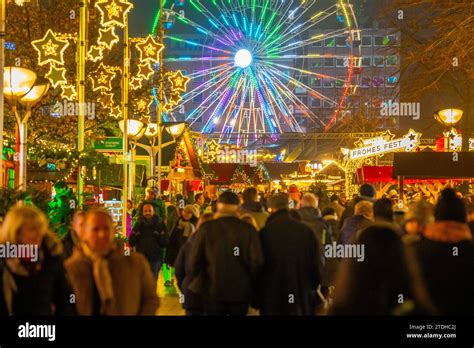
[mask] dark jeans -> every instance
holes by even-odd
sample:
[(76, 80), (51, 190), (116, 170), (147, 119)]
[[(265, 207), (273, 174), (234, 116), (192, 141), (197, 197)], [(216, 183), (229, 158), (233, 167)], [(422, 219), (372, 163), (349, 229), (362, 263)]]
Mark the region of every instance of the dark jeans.
[(162, 260), (150, 261), (149, 259), (149, 262), (153, 275), (156, 281), (158, 278), (159, 272), (162, 266)]
[(214, 302), (207, 305), (206, 310), (206, 314), (208, 315), (225, 316), (223, 315), (238, 316), (243, 316), (247, 315), (249, 304), (245, 302)]

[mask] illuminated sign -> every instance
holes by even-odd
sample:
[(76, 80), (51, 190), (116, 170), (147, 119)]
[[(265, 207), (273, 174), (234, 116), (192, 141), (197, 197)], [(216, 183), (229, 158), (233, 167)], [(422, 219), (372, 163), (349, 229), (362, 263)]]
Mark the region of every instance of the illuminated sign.
[(401, 138), (393, 139), (394, 135), (392, 133), (388, 132), (382, 137), (367, 139), (362, 139), (355, 144), (359, 147), (348, 151), (349, 159), (354, 160), (380, 155), (391, 152), (396, 152), (403, 151), (410, 152), (415, 150), (419, 146), (421, 134), (414, 131), (411, 128), (408, 133)]

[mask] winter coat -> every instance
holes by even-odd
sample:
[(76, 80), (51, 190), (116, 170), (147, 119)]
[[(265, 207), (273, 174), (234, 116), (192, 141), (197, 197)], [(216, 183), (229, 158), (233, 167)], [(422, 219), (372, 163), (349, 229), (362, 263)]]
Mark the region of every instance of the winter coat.
[(331, 231), (330, 227), (326, 222), (321, 216), (320, 210), (315, 208), (309, 207), (304, 207), (306, 208), (301, 208), (297, 211), (301, 218), (301, 222), (307, 225), (312, 230), (315, 235), (323, 245), (330, 244), (332, 243), (331, 236)]
[(184, 296), (183, 308), (190, 310), (197, 310), (204, 311), (204, 302), (202, 297), (189, 290), (189, 285), (192, 279), (191, 275), (192, 265), (190, 255), (193, 244), (195, 237), (195, 233), (188, 238), (186, 242), (181, 248), (176, 259), (175, 266), (175, 274), (177, 279), (177, 283), (179, 288), (181, 292)]
[(337, 201), (333, 201), (328, 204), (327, 207), (333, 208), (336, 213), (339, 220), (340, 220), (342, 216), (345, 209), (345, 207), (338, 202)]
[(169, 244), (166, 251), (165, 263), (173, 267), (175, 263), (176, 259), (181, 248), (192, 233), (194, 233), (197, 222), (197, 218), (193, 216), (189, 221), (185, 221), (181, 216), (176, 222), (175, 226), (171, 232), (169, 239)]
[(260, 231), (264, 226), (269, 216), (269, 214), (264, 210), (263, 205), (262, 205), (258, 202), (252, 202), (248, 203), (244, 203), (240, 208), (240, 216), (245, 215), (247, 214), (251, 216), (255, 219), (257, 226), (257, 230)]
[(64, 260), (65, 260), (71, 256), (73, 252), (74, 247), (76, 246), (79, 241), (79, 238), (77, 234), (73, 229), (69, 229), (68, 233), (66, 234), (62, 240), (63, 248), (63, 256)]
[(372, 221), (366, 218), (362, 215), (356, 215), (347, 219), (344, 225), (340, 231), (340, 239), (339, 243), (344, 244), (349, 244), (354, 242), (356, 238), (358, 232), (366, 228), (372, 224)]
[(155, 262), (163, 258), (163, 250), (168, 244), (168, 233), (167, 228), (162, 219), (155, 214), (150, 220), (140, 218), (135, 225), (129, 239), (129, 244), (133, 247), (135, 247), (137, 252), (143, 253), (149, 262)]
[[(66, 277), (66, 273), (63, 264), (62, 246), (59, 240), (55, 235), (48, 233), (44, 238), (38, 253), (41, 266), (39, 270), (27, 272), (22, 263), (15, 263), (13, 264), (5, 259), (0, 259), (0, 316), (5, 316), (9, 315), (9, 306), (11, 309), (11, 314), (17, 316), (38, 316), (61, 315), (71, 315), (75, 314), (74, 306), (70, 301), (72, 291)], [(12, 296), (10, 304), (8, 304), (7, 287), (11, 288)], [(6, 282), (13, 282), (9, 287)], [(17, 291), (13, 290), (16, 284)]]
[(211, 303), (224, 302), (231, 302), (250, 303), (256, 294), (256, 281), (263, 265), (263, 255), (258, 234), (254, 227), (240, 219), (235, 215), (226, 215), (216, 214), (215, 220), (207, 222), (197, 231), (191, 250), (191, 274), (193, 278), (189, 286), (190, 290), (202, 296)]
[(260, 231), (260, 236), (265, 262), (259, 286), (259, 306), (261, 315), (313, 315), (315, 310), (316, 290), (321, 280), (323, 264), (322, 253), (322, 246), (311, 229), (306, 225), (293, 219), (287, 210), (276, 212), (270, 216), (265, 227)]
[[(156, 292), (156, 283), (148, 263), (144, 256), (138, 253), (133, 253), (127, 256), (120, 248), (118, 248), (107, 257), (111, 278), (114, 297), (112, 304), (105, 315), (111, 315), (115, 316), (124, 315), (128, 316), (145, 315), (155, 315), (159, 302)], [(76, 307), (79, 315), (92, 315), (97, 293), (94, 297), (95, 286), (92, 261), (85, 255), (81, 248), (76, 248), (73, 253), (72, 257), (65, 261), (65, 266), (76, 297)]]
[(414, 249), (424, 281), (432, 302), (441, 315), (474, 315), (474, 245), (472, 241), (472, 237), (467, 224), (451, 221), (439, 221), (427, 226), (423, 238), (410, 244)]

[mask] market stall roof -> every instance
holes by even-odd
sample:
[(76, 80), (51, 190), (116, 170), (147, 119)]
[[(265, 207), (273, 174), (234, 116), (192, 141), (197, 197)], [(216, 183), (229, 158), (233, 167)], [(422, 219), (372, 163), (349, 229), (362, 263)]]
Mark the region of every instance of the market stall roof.
[(288, 162), (264, 162), (263, 164), (267, 170), (270, 178), (272, 180), (281, 180), (282, 175), (288, 175), (292, 174), (296, 172), (299, 173), (300, 171), (300, 163), (298, 162), (286, 163)]
[(474, 178), (474, 152), (460, 152), (456, 153), (448, 152), (419, 152), (415, 153), (394, 153), (393, 172), (392, 177), (395, 178), (402, 176), (406, 178)]
[(239, 165), (240, 164), (229, 163), (210, 163), (209, 166), (214, 173), (216, 174), (217, 178), (218, 179), (210, 180), (210, 184), (215, 185), (226, 185), (231, 183), (232, 176)]

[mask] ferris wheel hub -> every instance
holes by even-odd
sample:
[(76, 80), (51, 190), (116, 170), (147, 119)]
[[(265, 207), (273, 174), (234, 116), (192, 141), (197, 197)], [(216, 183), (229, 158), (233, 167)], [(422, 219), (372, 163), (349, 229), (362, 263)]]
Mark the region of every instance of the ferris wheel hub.
[(245, 49), (240, 49), (236, 54), (234, 60), (235, 61), (235, 65), (241, 68), (247, 68), (252, 63), (253, 59), (252, 55), (249, 50)]

